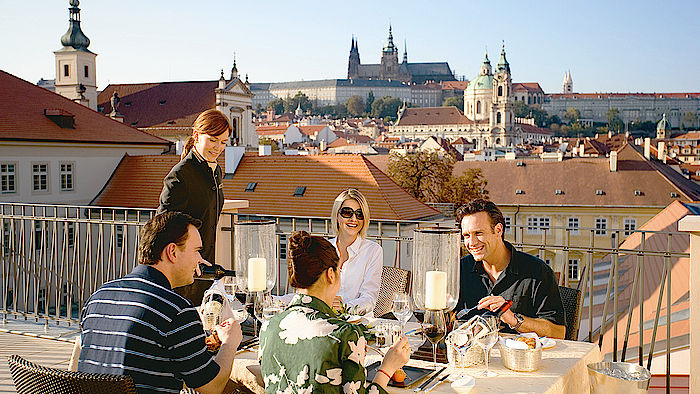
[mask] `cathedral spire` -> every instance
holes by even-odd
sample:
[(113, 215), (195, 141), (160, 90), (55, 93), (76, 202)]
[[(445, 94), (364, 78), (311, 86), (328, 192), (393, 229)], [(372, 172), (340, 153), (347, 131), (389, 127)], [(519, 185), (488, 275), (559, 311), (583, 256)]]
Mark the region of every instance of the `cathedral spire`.
[(403, 63), (408, 63), (407, 48), (406, 40), (405, 39), (404, 46)]
[(389, 24), (389, 33), (387, 41), (387, 45), (384, 49), (384, 52), (397, 52), (396, 46), (395, 45), (393, 41), (392, 27)]
[(65, 47), (71, 47), (78, 50), (89, 52), (88, 48), (90, 41), (82, 31), (80, 25), (80, 17), (79, 0), (70, 0), (69, 15), (69, 29), (61, 38), (61, 44)]
[(505, 46), (503, 42), (502, 47), (501, 55), (497, 67), (497, 71), (500, 72), (505, 72), (510, 73), (509, 63), (506, 59)]

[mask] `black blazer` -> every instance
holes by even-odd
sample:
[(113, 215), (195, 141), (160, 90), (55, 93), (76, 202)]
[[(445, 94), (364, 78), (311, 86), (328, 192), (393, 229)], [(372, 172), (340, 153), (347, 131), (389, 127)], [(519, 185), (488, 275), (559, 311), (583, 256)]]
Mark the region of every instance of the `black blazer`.
[(179, 211), (201, 220), (202, 224), (199, 230), (202, 239), (203, 247), (201, 251), (201, 257), (214, 264), (215, 250), (216, 226), (223, 206), (224, 199), (221, 168), (217, 165), (214, 174), (206, 162), (192, 150), (179, 163), (174, 166), (164, 180), (164, 185), (160, 197), (160, 204), (156, 213), (168, 211)]

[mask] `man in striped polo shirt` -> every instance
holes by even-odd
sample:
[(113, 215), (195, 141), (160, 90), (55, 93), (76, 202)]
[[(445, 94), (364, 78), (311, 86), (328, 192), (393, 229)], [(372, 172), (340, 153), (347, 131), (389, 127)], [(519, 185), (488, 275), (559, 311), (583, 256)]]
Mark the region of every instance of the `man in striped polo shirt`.
[(84, 372), (131, 375), (139, 393), (164, 392), (179, 393), (184, 384), (202, 393), (221, 393), (228, 382), (236, 350), (242, 338), (240, 326), (231, 319), (215, 328), (222, 343), (217, 355), (213, 358), (206, 348), (204, 331), (196, 309), (184, 298), (173, 292), (172, 288), (192, 283), (195, 270), (202, 259), (199, 252), (203, 244), (197, 229), (201, 222), (185, 214), (177, 212), (166, 212), (151, 219), (141, 231), (138, 253), (140, 264), (129, 274), (124, 277), (104, 284), (90, 298), (82, 312), (81, 327), (81, 348), (77, 370)]

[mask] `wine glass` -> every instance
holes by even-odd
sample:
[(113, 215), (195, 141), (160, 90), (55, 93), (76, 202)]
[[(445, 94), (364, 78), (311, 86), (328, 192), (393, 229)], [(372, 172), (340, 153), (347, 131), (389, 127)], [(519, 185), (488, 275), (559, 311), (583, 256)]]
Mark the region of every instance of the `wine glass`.
[(434, 310), (426, 309), (423, 317), (422, 330), (424, 334), (433, 345), (433, 357), (435, 370), (437, 370), (437, 344), (445, 337), (446, 331), (446, 324), (444, 311), (440, 310)]
[(394, 315), (399, 321), (401, 325), (401, 335), (404, 335), (405, 331), (405, 325), (411, 317), (412, 313), (412, 307), (410, 298), (408, 294), (404, 292), (397, 292), (393, 294), (392, 303), (392, 311)]
[(262, 323), (270, 319), (283, 310), (282, 305), (275, 301), (273, 297), (270, 293), (264, 292), (256, 292), (254, 303), (254, 309), (255, 317)]
[(498, 340), (499, 334), (499, 326), (500, 322), (498, 317), (494, 315), (483, 315), (478, 317), (476, 321), (480, 323), (475, 326), (474, 339), (475, 342), (484, 349), (485, 370), (480, 376), (487, 377), (497, 376), (498, 374), (489, 370), (489, 352)]

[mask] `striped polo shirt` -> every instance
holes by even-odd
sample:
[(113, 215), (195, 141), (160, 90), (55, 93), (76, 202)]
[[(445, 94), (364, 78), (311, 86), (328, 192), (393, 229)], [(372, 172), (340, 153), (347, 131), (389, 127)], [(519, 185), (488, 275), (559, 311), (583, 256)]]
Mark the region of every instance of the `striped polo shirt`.
[(81, 325), (81, 348), (78, 371), (132, 376), (139, 393), (164, 392), (180, 393), (184, 381), (188, 387), (197, 388), (209, 382), (218, 374), (220, 368), (206, 349), (204, 331), (196, 309), (184, 298), (172, 291), (167, 277), (151, 265), (139, 265), (129, 274), (124, 277), (104, 284), (91, 296), (82, 312)]

